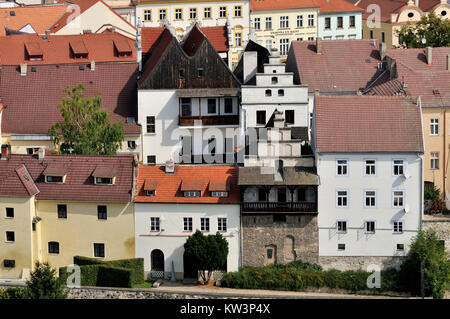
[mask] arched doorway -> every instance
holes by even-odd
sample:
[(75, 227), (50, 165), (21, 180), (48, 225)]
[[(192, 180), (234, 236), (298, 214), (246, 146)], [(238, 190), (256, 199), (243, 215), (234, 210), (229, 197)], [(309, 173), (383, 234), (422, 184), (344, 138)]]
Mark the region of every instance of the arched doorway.
[(183, 258), (183, 265), (184, 279), (193, 279), (197, 280), (198, 276), (198, 271), (195, 266), (195, 264), (189, 256), (184, 251)]
[(159, 279), (160, 278), (164, 278), (164, 255), (162, 251), (158, 249), (156, 249), (151, 252), (151, 278), (155, 278)]

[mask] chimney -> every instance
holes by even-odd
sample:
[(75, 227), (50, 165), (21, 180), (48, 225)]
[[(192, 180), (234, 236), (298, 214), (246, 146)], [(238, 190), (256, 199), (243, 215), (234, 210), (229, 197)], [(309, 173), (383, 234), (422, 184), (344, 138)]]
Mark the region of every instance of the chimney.
[(447, 57), (447, 71), (450, 71), (450, 54), (448, 54)]
[(419, 0), (415, 0), (415, 2), (414, 0), (415, 6), (419, 7)]
[(322, 54), (322, 39), (319, 37), (317, 37), (316, 40), (316, 53), (318, 54)]
[(1, 149), (1, 160), (8, 160), (9, 156), (9, 145), (5, 144), (2, 144)]
[(95, 71), (95, 62), (93, 59), (90, 63), (90, 67), (91, 71)]
[(166, 160), (165, 167), (165, 173), (168, 174), (174, 174), (175, 172), (175, 165), (173, 161), (172, 160), (168, 160), (167, 162)]
[(45, 148), (41, 147), (40, 149), (39, 147), (38, 158), (38, 159), (42, 161), (43, 159), (44, 161), (45, 155)]
[(26, 76), (27, 74), (27, 63), (22, 63), (21, 62), (20, 67), (21, 76)]
[(426, 50), (426, 55), (427, 63), (428, 65), (432, 65), (432, 47), (427, 47)]
[(380, 43), (379, 47), (379, 51), (380, 57), (382, 61), (385, 59), (386, 55), (386, 43)]
[(253, 78), (257, 72), (257, 65), (258, 61), (257, 56), (257, 52), (255, 51), (251, 51), (247, 52), (244, 52), (243, 59), (243, 81), (245, 85), (249, 80)]
[(319, 89), (315, 89), (314, 92), (314, 96), (319, 96), (320, 94), (320, 90)]

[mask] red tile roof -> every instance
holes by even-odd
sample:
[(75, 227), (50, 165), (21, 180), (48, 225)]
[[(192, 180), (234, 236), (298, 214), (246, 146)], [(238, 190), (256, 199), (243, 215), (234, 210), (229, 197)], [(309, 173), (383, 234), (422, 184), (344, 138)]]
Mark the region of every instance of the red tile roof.
[(379, 53), (377, 40), (322, 40), (322, 54), (316, 54), (316, 41), (293, 41), (289, 55), (295, 54), (287, 60), (293, 58), (296, 62), (296, 66), (298, 71), (300, 83), (307, 85), (310, 93), (318, 89), (322, 92), (355, 92), (366, 87), (379, 74), (378, 65), (381, 62)]
[[(120, 34), (108, 32), (100, 34), (66, 35), (47, 35), (45, 39), (41, 36), (35, 34), (25, 35), (17, 35), (4, 37), (0, 37), (0, 65), (18, 65), (24, 62), (31, 65), (72, 63), (89, 62), (93, 60), (96, 62), (123, 62), (136, 61), (136, 51), (134, 45), (134, 41)], [(132, 52), (131, 56), (119, 57), (115, 51), (115, 43), (125, 43)], [(29, 54), (32, 54), (29, 49), (34, 53), (40, 51), (43, 60), (29, 60), (25, 50), (25, 46)], [(87, 58), (79, 58), (75, 59), (74, 54), (87, 54)]]
[[(118, 17), (135, 29), (135, 27), (122, 17), (108, 5), (102, 0), (59, 0), (60, 3), (68, 3), (79, 6), (80, 10), (79, 14), (81, 15), (87, 10), (91, 7), (99, 2), (101, 2), (110, 12)], [(50, 30), (53, 34), (60, 30), (73, 20), (72, 17), (75, 11), (74, 9), (70, 9), (59, 19), (51, 26)], [(105, 23), (110, 22), (105, 20)]]
[(315, 96), (316, 147), (318, 152), (424, 152), (420, 108), (404, 98), (398, 97), (382, 97), (350, 95), (346, 96)]
[(327, 13), (348, 12), (360, 12), (364, 11), (363, 9), (348, 2), (344, 0), (314, 0), (316, 4), (320, 5), (320, 13)]
[[(428, 65), (426, 58), (426, 49), (391, 49), (386, 51), (387, 56), (395, 59), (397, 67), (397, 77), (391, 80), (387, 71), (383, 77), (372, 83), (366, 94), (371, 95), (394, 95), (403, 94), (415, 98), (421, 96), (422, 106), (450, 106), (450, 71), (447, 71), (447, 57), (450, 53), (450, 47), (436, 47), (432, 49), (432, 65)], [(439, 95), (434, 93), (435, 89), (439, 91)], [(403, 82), (407, 86), (402, 86)]]
[[(238, 168), (234, 166), (181, 166), (176, 166), (174, 174), (166, 174), (163, 166), (139, 166), (139, 178), (138, 195), (134, 200), (138, 203), (200, 203), (221, 204), (240, 204), (240, 198), (239, 187), (237, 183)], [(230, 186), (229, 198), (221, 198), (211, 197), (211, 183), (226, 180)], [(188, 184), (190, 188), (193, 184), (195, 187), (201, 186), (201, 197), (195, 198), (187, 198), (182, 195), (182, 184)], [(157, 184), (155, 196), (145, 196), (144, 184), (151, 183)], [(190, 190), (198, 190), (196, 189), (189, 189)]]
[[(128, 202), (132, 200), (134, 168), (134, 159), (133, 155), (109, 156), (56, 155), (46, 155), (43, 161), (39, 161), (35, 155), (19, 155), (11, 154), (8, 160), (0, 160), (0, 196), (31, 196), (36, 194), (37, 200), (82, 201), (111, 202)], [(118, 167), (118, 172), (114, 185), (95, 185), (92, 173), (96, 167), (103, 165), (114, 165)], [(62, 166), (69, 167), (64, 184), (55, 184), (45, 183), (43, 173), (49, 165), (54, 166)]]
[(78, 64), (53, 65), (44, 65), (36, 66), (36, 72), (32, 72), (30, 67), (26, 76), (21, 76), (16, 66), (3, 66), (0, 72), (0, 99), (4, 106), (1, 125), (3, 134), (47, 134), (51, 126), (56, 122), (62, 120), (60, 112), (56, 107), (66, 95), (62, 90), (67, 87), (72, 87), (80, 82), (86, 89), (85, 93), (86, 97), (98, 94), (102, 97), (102, 107), (109, 111), (111, 122), (123, 122), (125, 134), (140, 134), (140, 127), (135, 124), (126, 124), (126, 117), (132, 117), (137, 118), (137, 83), (136, 83), (138, 64), (134, 62), (127, 63), (97, 63), (94, 72), (84, 63), (85, 69), (80, 71)]
[[(362, 0), (357, 3), (358, 7), (362, 8), (366, 10), (369, 5), (377, 5), (381, 10), (380, 22), (389, 22), (391, 17), (391, 13), (400, 13), (405, 6), (407, 6), (408, 0)], [(440, 3), (440, 0), (419, 0), (419, 7), (422, 11), (427, 12), (431, 11), (434, 7)], [(366, 11), (363, 14), (363, 19), (367, 19), (374, 11)], [(410, 7), (416, 7), (414, 4)], [(354, 0), (350, 2), (355, 2)]]
[(165, 29), (166, 28), (158, 27), (145, 27), (141, 29), (141, 40), (142, 52), (144, 53), (148, 53), (161, 35)]
[[(38, 6), (32, 5), (34, 6), (29, 6), (9, 8), (0, 8), (0, 36), (5, 36), (6, 32), (5, 27), (11, 30), (18, 31), (29, 24), (38, 34), (44, 34), (47, 29), (56, 21), (63, 16), (68, 8), (68, 5)], [(13, 11), (14, 15), (9, 14)]]
[(319, 4), (314, 0), (250, 0), (250, 5), (251, 11), (279, 10), (288, 9), (313, 8), (319, 7)]

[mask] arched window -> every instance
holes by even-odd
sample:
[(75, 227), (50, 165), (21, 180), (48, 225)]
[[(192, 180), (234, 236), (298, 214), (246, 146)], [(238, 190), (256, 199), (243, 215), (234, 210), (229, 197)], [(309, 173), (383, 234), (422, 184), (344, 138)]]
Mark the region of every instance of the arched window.
[(154, 278), (164, 278), (164, 271), (165, 267), (164, 262), (164, 253), (160, 250), (158, 249), (154, 249), (151, 253), (151, 277)]
[(272, 84), (277, 84), (278, 82), (278, 77), (272, 77)]
[(272, 96), (272, 91), (269, 89), (265, 91), (265, 96), (268, 97)]

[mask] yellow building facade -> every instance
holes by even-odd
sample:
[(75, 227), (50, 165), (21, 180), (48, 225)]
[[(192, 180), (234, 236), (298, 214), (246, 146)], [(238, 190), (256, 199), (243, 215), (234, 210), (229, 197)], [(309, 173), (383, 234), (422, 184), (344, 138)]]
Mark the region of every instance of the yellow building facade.
[[(22, 155), (14, 155), (4, 156), (2, 151), (2, 161), (0, 161), (0, 278), (27, 278), (36, 261), (49, 262), (53, 267), (57, 268), (73, 264), (73, 257), (77, 255), (105, 260), (112, 260), (134, 258), (135, 254), (134, 231), (134, 192), (136, 159), (132, 156), (113, 156), (109, 157), (87, 156), (46, 156), (43, 160), (36, 156)], [(54, 178), (63, 177), (51, 183), (47, 181), (49, 176)], [(94, 176), (96, 171), (101, 175), (116, 175), (109, 177)]]

